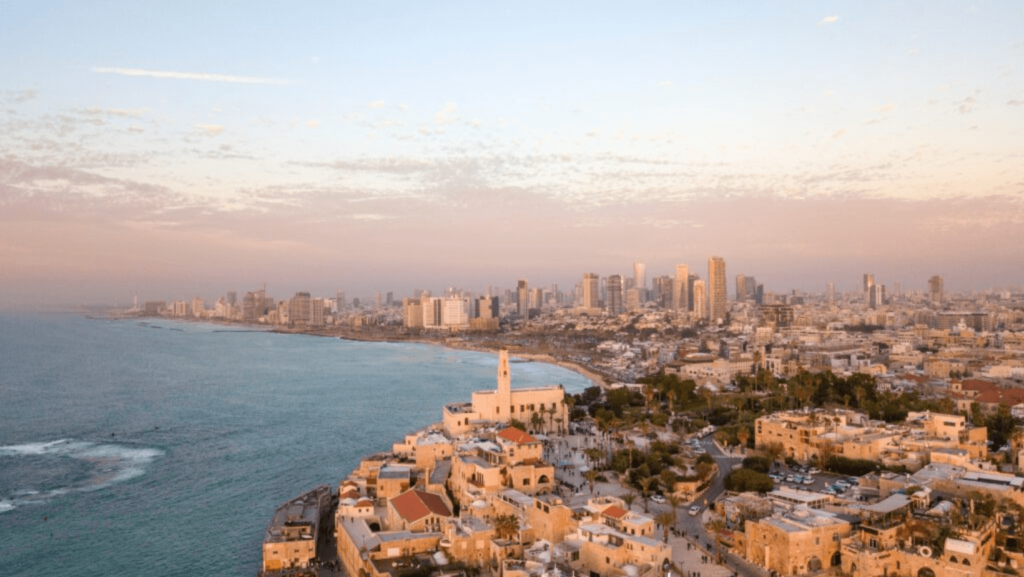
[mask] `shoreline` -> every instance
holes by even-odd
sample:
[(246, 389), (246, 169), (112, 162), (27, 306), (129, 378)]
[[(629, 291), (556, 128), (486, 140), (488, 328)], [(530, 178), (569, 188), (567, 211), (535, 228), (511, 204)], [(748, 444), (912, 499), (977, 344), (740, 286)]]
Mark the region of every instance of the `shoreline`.
[[(423, 335), (410, 336), (384, 333), (380, 331), (354, 331), (342, 329), (308, 328), (310, 329), (281, 327), (219, 319), (199, 319), (187, 317), (171, 317), (117, 314), (113, 311), (108, 311), (105, 318), (115, 320), (134, 320), (153, 319), (191, 323), (207, 323), (221, 326), (257, 328), (262, 331), (288, 335), (293, 334), (334, 338), (356, 342), (387, 343), (411, 343), (442, 347), (447, 349), (496, 354), (503, 348), (507, 349), (511, 357), (553, 365), (576, 373), (590, 381), (594, 385), (605, 391), (610, 389), (608, 379), (595, 370), (570, 360), (560, 359), (549, 354), (519, 350), (523, 346), (519, 345), (503, 347), (499, 345), (489, 346), (485, 343), (475, 343), (452, 337), (439, 335), (435, 338)], [(104, 318), (90, 314), (85, 317), (96, 320)]]

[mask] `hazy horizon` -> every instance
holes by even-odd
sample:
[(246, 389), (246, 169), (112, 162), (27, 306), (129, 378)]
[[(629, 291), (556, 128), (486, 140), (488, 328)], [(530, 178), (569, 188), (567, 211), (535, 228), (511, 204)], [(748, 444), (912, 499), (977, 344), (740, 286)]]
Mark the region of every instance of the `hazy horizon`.
[(736, 274), (755, 276), (770, 291), (855, 290), (866, 272), (882, 284), (923, 291), (930, 275), (942, 275), (948, 292), (1024, 285), (1024, 6), (1013, 2), (567, 3), (371, 3), (244, 4), (43, 2), (5, 3), (0, 21), (0, 308), (129, 303), (132, 299), (206, 299), (267, 284), (270, 295), (285, 299), (297, 291), (365, 298), (379, 291), (406, 297), (413, 288), (512, 288), (519, 278), (568, 290), (587, 272), (631, 276), (633, 261), (646, 262), (648, 283), (683, 262), (705, 279), (710, 255), (724, 257), (731, 296)]

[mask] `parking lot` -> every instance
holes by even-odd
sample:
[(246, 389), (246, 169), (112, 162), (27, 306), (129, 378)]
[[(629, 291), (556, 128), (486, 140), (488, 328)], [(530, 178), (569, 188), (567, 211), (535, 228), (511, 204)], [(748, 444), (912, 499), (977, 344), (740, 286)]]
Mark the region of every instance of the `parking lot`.
[(835, 495), (845, 498), (853, 498), (853, 487), (857, 486), (858, 478), (822, 472), (816, 468), (797, 465), (791, 467), (782, 465), (778, 465), (769, 473), (775, 482), (775, 487), (779, 488), (784, 486), (795, 489)]

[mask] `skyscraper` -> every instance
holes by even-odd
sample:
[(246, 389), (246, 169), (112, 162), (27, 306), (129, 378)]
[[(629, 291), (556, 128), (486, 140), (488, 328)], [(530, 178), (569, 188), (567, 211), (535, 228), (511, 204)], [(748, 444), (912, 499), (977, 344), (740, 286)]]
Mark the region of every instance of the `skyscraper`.
[(835, 283), (831, 281), (826, 284), (826, 298), (829, 305), (835, 305)]
[(746, 276), (742, 274), (736, 275), (735, 301), (740, 302), (747, 300), (748, 296), (746, 290)]
[(692, 303), (694, 316), (701, 319), (707, 318), (706, 293), (705, 282), (701, 279), (695, 279), (693, 283), (693, 296)]
[(941, 305), (944, 297), (944, 281), (942, 277), (934, 274), (928, 281), (929, 286), (930, 300), (933, 305)]
[(607, 280), (607, 291), (608, 299), (607, 308), (609, 313), (613, 315), (621, 314), (624, 310), (624, 301), (623, 278), (621, 275), (610, 275)]
[(708, 272), (709, 276), (707, 289), (708, 295), (708, 316), (712, 322), (717, 322), (725, 319), (728, 310), (727, 303), (727, 286), (725, 264), (724, 258), (713, 256), (709, 258), (708, 267)]
[(863, 276), (863, 289), (866, 302), (870, 302), (871, 293), (875, 283), (874, 279), (874, 275), (871, 273), (865, 273)]
[(676, 275), (673, 281), (672, 300), (672, 310), (683, 312), (691, 309), (690, 302), (689, 279), (689, 272), (688, 265), (684, 264), (676, 264)]
[(634, 276), (634, 288), (638, 289), (638, 292), (641, 300), (646, 300), (647, 285), (646, 284), (646, 267), (645, 263), (639, 262), (633, 262)]
[(582, 288), (582, 292), (581, 307), (585, 309), (599, 309), (599, 278), (597, 274), (593, 273), (586, 273), (583, 275)]
[(525, 279), (519, 279), (517, 286), (517, 293), (516, 297), (517, 309), (517, 315), (521, 318), (527, 318), (529, 307), (529, 298), (528, 281)]

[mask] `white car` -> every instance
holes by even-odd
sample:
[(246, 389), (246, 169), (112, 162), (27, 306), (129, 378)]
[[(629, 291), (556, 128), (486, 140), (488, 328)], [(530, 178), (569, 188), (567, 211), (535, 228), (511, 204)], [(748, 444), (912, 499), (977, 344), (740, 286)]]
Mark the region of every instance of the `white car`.
[(697, 505), (694, 505), (689, 508), (688, 513), (690, 516), (694, 516), (698, 515), (701, 511), (701, 507)]
[(663, 496), (659, 495), (653, 495), (651, 498), (652, 501), (659, 504), (663, 504), (666, 503), (666, 499)]

